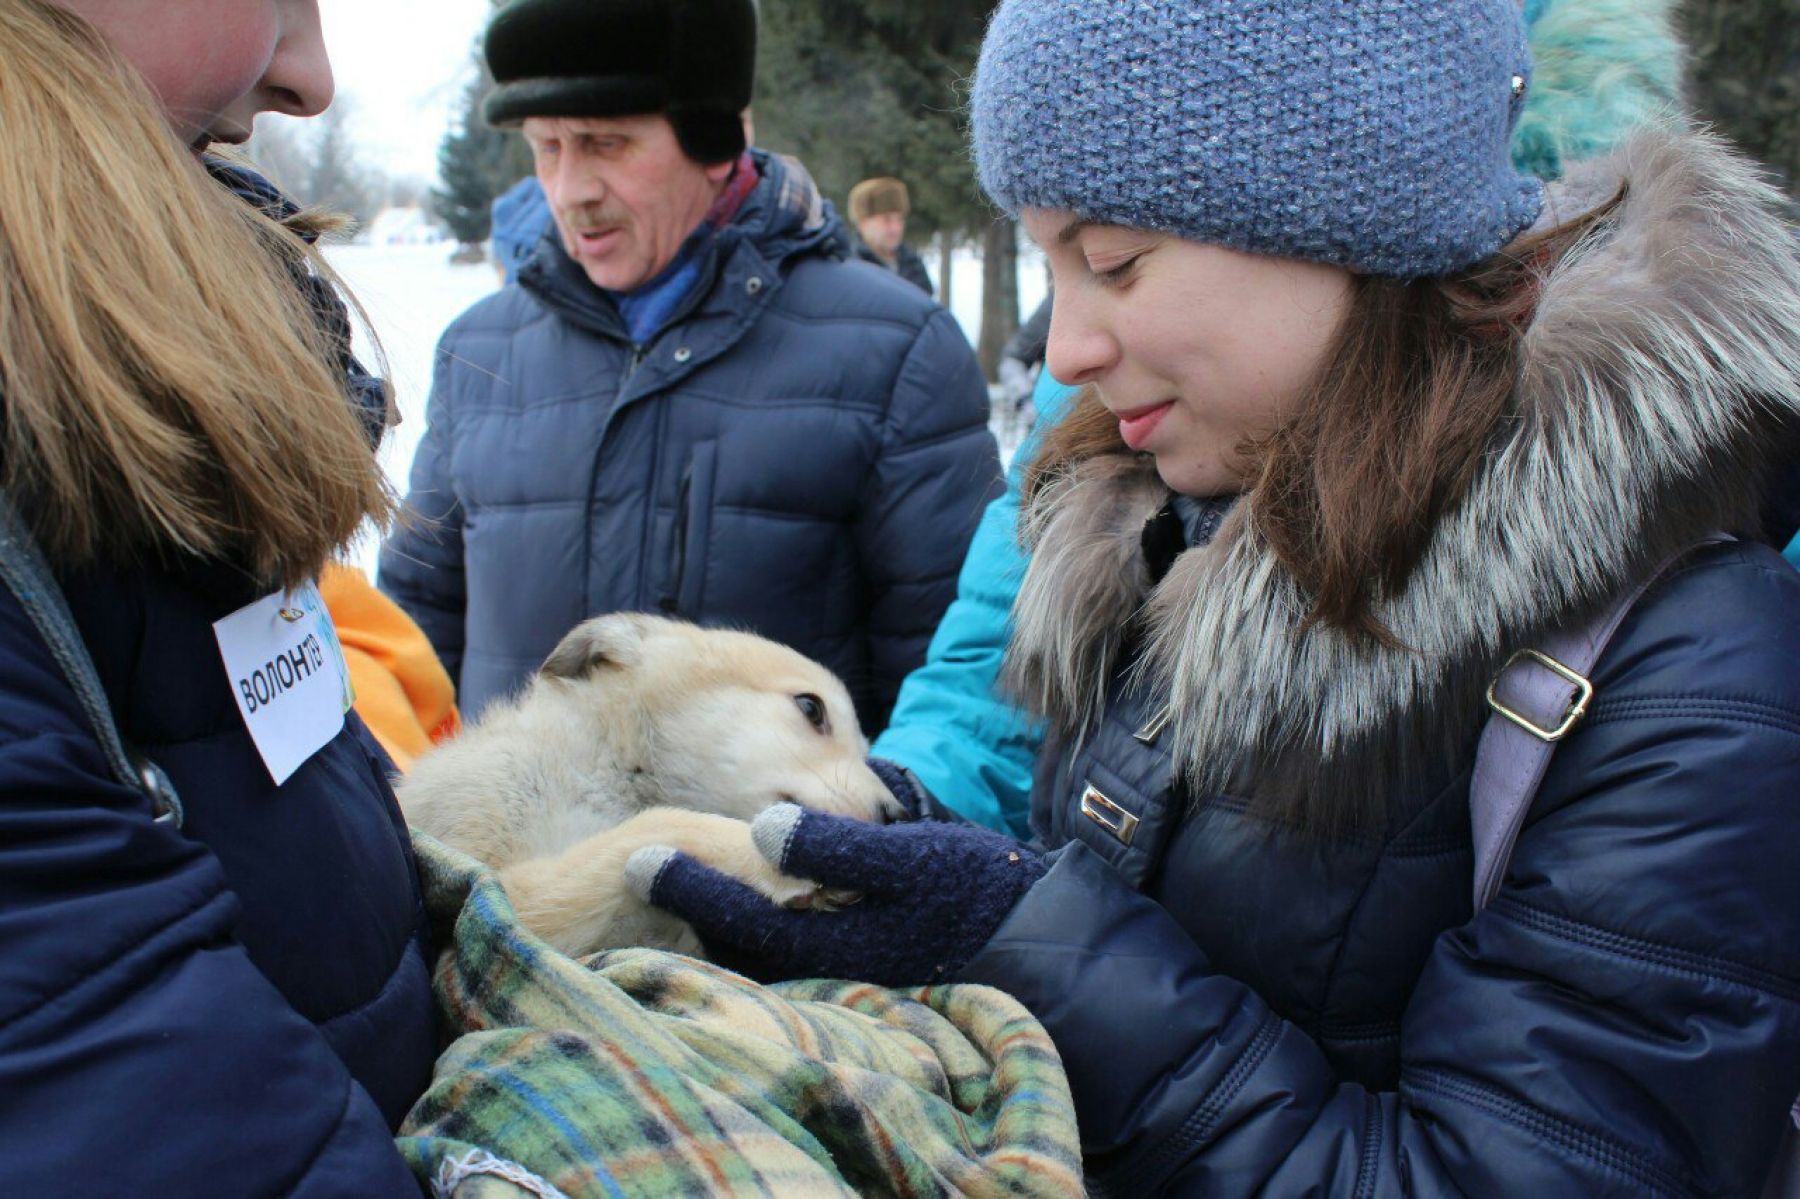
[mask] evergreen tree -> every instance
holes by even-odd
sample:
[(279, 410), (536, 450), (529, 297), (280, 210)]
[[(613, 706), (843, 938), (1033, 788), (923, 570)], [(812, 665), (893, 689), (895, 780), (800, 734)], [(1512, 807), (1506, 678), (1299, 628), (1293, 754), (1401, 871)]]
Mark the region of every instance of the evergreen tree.
[(347, 98), (340, 98), (318, 119), (304, 120), (270, 114), (257, 122), (257, 132), (245, 149), (260, 169), (298, 204), (348, 216), (358, 225), (366, 226), (389, 201), (392, 182), (357, 150), (353, 133), (353, 106)]
[(1019, 326), (1017, 291), (1017, 250), (1015, 221), (1003, 217), (991, 221), (982, 239), (983, 294), (981, 327), (977, 347), (977, 357), (990, 380), (997, 378), (998, 366), (1006, 345)]
[(481, 116), (481, 105), (494, 84), (478, 54), (478, 72), (465, 91), (463, 109), (458, 122), (444, 138), (438, 152), (440, 185), (432, 194), (433, 206), (459, 243), (472, 247), (486, 241), (491, 231), (491, 206), (495, 198), (531, 171), (528, 148), (515, 132), (490, 127)]
[(359, 158), (352, 133), (352, 110), (346, 99), (340, 99), (313, 123), (306, 202), (352, 217), (359, 227), (366, 227), (387, 203), (388, 182), (381, 172), (371, 168)]
[(306, 125), (302, 119), (274, 113), (262, 116), (256, 123), (254, 133), (245, 150), (261, 171), (286, 194), (303, 204), (312, 202), (305, 192), (310, 186), (310, 149), (307, 143)]
[[(983, 347), (1001, 347), (1017, 326), (1015, 243), (1011, 230), (992, 230), (995, 214), (976, 184), (968, 149), (967, 92), (992, 0), (774, 0), (761, 6), (756, 108), (757, 143), (766, 148), (795, 155), (807, 166), (825, 194), (842, 204), (850, 188), (862, 178), (888, 174), (906, 181), (913, 201), (908, 238), (919, 240), (942, 234), (953, 242), (980, 241), (985, 254), (1005, 259), (984, 265)], [(995, 348), (981, 356), (991, 377), (999, 355)]]
[(1691, 91), (1702, 116), (1751, 155), (1767, 163), (1791, 190), (1800, 184), (1800, 0), (1687, 0), (1683, 12), (1685, 31), (1692, 50)]
[[(456, 123), (440, 144), (438, 156), (441, 186), (432, 192), (433, 210), (443, 219), (459, 243), (474, 247), (487, 240), (491, 231), (491, 205), (497, 197), (533, 170), (529, 149), (516, 132), (489, 127), (482, 115), (482, 105), (494, 85), (478, 42), (474, 52), (475, 77), (465, 89), (462, 110)], [(502, 8), (506, 0), (492, 0), (492, 8)]]
[(841, 202), (855, 182), (877, 174), (904, 178), (913, 197), (912, 232), (924, 238), (944, 230), (965, 238), (982, 232), (992, 216), (975, 183), (967, 152), (966, 80), (972, 75), (990, 0), (782, 0), (762, 5), (755, 113), (759, 145), (800, 157), (826, 194)]

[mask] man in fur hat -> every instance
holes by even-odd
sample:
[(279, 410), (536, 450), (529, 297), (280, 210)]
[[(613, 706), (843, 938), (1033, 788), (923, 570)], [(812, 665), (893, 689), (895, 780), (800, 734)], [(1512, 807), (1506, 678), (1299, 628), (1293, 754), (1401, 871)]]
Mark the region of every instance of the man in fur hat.
[(852, 238), (799, 164), (747, 146), (756, 28), (753, 0), (515, 0), (491, 21), (484, 48), (497, 85), (484, 110), (491, 124), (518, 128), (529, 143), (553, 222), (507, 287), (463, 314), (442, 337), (424, 438), (412, 467), (409, 522), (383, 548), (380, 583), (422, 626), (449, 670), (470, 717), (529, 677), (564, 633), (585, 618), (616, 610), (657, 611), (763, 633), (824, 663), (848, 682), (866, 730), (882, 727), (902, 677), (918, 662), (948, 601), (977, 517), (1000, 480), (984, 382), (973, 353), (951, 314), (917, 292), (844, 260)]
[(909, 192), (904, 182), (891, 176), (865, 179), (853, 188), (848, 199), (850, 218), (858, 233), (857, 257), (892, 271), (930, 295), (935, 294), (933, 283), (920, 256), (905, 243), (906, 222), (910, 212)]

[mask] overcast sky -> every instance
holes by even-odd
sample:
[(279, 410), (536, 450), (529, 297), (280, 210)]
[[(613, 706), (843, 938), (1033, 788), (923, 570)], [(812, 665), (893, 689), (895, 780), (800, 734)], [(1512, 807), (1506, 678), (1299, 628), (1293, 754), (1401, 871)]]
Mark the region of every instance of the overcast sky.
[(371, 161), (391, 175), (435, 179), (436, 151), (471, 72), (471, 48), (491, 10), (488, 0), (319, 0), (324, 32), (336, 75), (338, 95), (351, 103), (351, 130)]

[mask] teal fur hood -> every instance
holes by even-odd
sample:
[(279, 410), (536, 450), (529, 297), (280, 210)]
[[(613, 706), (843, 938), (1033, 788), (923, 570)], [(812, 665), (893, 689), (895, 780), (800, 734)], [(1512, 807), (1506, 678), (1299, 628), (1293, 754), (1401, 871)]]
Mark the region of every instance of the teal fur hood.
[(1602, 154), (1621, 142), (1630, 130), (1646, 124), (1668, 124), (1682, 109), (1683, 50), (1675, 28), (1674, 0), (1526, 0), (1525, 13), (1535, 66), (1531, 89), (1513, 141), (1513, 159), (1518, 168), (1550, 180), (1561, 178), (1565, 165)]

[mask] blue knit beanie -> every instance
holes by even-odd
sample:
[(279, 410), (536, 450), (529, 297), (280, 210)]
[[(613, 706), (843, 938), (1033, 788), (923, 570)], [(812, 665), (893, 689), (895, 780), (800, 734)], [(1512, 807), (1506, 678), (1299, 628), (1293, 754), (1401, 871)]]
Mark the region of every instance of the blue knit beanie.
[(1029, 207), (1069, 210), (1090, 220), (1159, 231), (1251, 252), (1302, 258), (1401, 279), (1446, 275), (1492, 255), (1536, 220), (1543, 187), (1511, 166), (1508, 142), (1531, 70), (1518, 0), (1002, 0), (983, 42), (972, 98), (975, 158), (982, 185), (1009, 212)]

